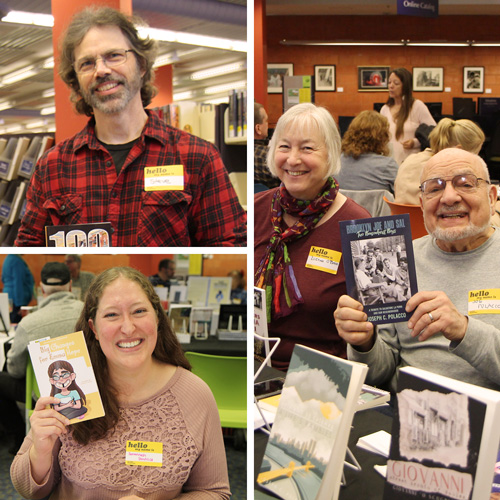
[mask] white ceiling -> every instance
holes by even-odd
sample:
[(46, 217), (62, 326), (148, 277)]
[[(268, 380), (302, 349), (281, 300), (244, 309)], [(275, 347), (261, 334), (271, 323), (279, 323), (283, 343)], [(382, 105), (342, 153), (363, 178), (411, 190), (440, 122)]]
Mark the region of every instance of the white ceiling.
[[(143, 18), (151, 27), (244, 41), (247, 37), (246, 12), (246, 0), (133, 0), (133, 12)], [(223, 84), (229, 84), (246, 79), (246, 70), (199, 81), (190, 80), (191, 72), (235, 62), (247, 62), (247, 53), (225, 50), (204, 48), (174, 43), (160, 42), (160, 55), (169, 54), (175, 57), (176, 61), (173, 66), (174, 82), (174, 94), (190, 90), (194, 92), (194, 97), (189, 100), (204, 102), (216, 96), (202, 96), (205, 87)], [(54, 116), (40, 116), (40, 109), (53, 105), (53, 97), (43, 97), (43, 92), (53, 88), (53, 69), (47, 69), (34, 76), (10, 85), (0, 87), (0, 103), (6, 100), (14, 102), (14, 107), (0, 112), (0, 134), (6, 126), (22, 125), (42, 119), (48, 120), (44, 130), (54, 127)], [(52, 29), (0, 22), (0, 77), (31, 64), (39, 64), (52, 55)], [(2, 16), (10, 10), (17, 10), (47, 14), (51, 14), (51, 0), (0, 0), (0, 10)], [(32, 132), (28, 128), (15, 133)], [(225, 91), (220, 96), (228, 95)]]
[[(390, 15), (397, 15), (397, 0), (391, 0), (271, 0), (266, 0), (266, 15), (278, 15)], [(439, 0), (439, 15), (500, 15), (500, 0)]]

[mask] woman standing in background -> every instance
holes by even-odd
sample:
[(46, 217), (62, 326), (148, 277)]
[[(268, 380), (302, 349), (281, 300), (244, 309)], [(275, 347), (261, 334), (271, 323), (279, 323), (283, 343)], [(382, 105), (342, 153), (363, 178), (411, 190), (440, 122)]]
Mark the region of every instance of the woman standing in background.
[(410, 154), (421, 152), (420, 143), (415, 137), (415, 133), (419, 125), (423, 124), (432, 125), (436, 125), (435, 121), (432, 117), (426, 105), (421, 101), (412, 97), (412, 75), (406, 68), (398, 68), (391, 71), (389, 79), (389, 98), (386, 104), (382, 108), (380, 113), (388, 119), (390, 127), (391, 143), (393, 151), (392, 154), (399, 166)]

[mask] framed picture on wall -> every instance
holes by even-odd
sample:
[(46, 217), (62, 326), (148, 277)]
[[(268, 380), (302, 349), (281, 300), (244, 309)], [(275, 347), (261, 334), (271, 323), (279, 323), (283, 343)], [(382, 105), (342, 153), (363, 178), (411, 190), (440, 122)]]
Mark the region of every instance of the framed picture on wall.
[(444, 88), (444, 69), (441, 67), (413, 67), (413, 91), (431, 91), (442, 92)]
[(388, 85), (390, 66), (358, 66), (358, 91), (388, 91)]
[(463, 93), (484, 93), (484, 67), (479, 67), (463, 67)]
[(293, 63), (279, 64), (267, 64), (268, 93), (283, 93), (283, 80), (285, 76), (293, 76)]
[(315, 91), (336, 91), (336, 69), (335, 65), (314, 65), (315, 85)]

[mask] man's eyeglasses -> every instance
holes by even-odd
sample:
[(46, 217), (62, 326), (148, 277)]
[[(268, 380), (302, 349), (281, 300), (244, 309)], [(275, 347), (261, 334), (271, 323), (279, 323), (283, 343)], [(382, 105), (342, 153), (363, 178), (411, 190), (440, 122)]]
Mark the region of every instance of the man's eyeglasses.
[(450, 181), (454, 189), (461, 194), (467, 194), (475, 192), (479, 186), (479, 182), (483, 181), (489, 184), (490, 183), (487, 179), (479, 178), (472, 174), (459, 174), (449, 178), (444, 179), (442, 178), (434, 178), (426, 180), (419, 186), (420, 190), (428, 199), (438, 195), (444, 191), (446, 187), (446, 183)]
[(71, 373), (66, 371), (64, 372), (63, 372), (59, 375), (53, 375), (51, 378), (55, 381), (57, 381), (61, 379), (66, 379), (70, 377)]
[(75, 62), (73, 66), (77, 74), (88, 74), (94, 72), (96, 68), (97, 60), (100, 58), (107, 67), (114, 67), (119, 66), (125, 63), (127, 59), (127, 52), (135, 52), (131, 49), (126, 50), (124, 49), (114, 49), (96, 58), (84, 58)]

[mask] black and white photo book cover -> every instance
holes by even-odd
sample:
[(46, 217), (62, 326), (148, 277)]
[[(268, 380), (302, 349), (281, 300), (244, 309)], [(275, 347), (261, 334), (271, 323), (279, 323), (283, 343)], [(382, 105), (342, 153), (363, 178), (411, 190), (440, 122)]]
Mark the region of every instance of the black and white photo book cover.
[(405, 311), (407, 300), (418, 291), (411, 234), (409, 214), (402, 214), (362, 219), (341, 221), (340, 226), (342, 245), (343, 263), (345, 272), (347, 293), (362, 304), (370, 322), (377, 324), (394, 323), (408, 320), (412, 314)]

